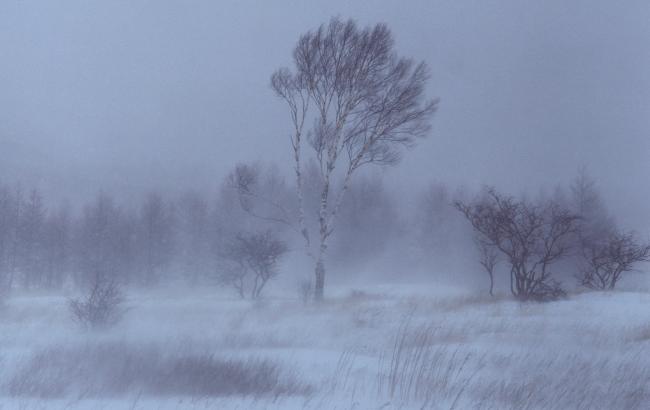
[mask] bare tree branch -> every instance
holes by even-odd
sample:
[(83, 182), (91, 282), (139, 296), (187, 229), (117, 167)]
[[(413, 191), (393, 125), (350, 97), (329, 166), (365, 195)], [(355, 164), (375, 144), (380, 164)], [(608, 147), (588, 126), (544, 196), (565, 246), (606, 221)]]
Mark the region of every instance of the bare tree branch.
[[(545, 300), (555, 298), (563, 294), (559, 284), (551, 278), (550, 266), (566, 255), (569, 251), (571, 235), (576, 232), (578, 217), (552, 201), (535, 204), (524, 201), (518, 201), (511, 197), (500, 194), (491, 187), (484, 191), (483, 197), (469, 204), (458, 201), (453, 205), (465, 216), (479, 236), (479, 243), (483, 246), (493, 247), (502, 253), (510, 265), (511, 293), (521, 300)], [(489, 256), (482, 253), (482, 258)]]
[(633, 232), (613, 232), (605, 240), (598, 242), (591, 242), (583, 247), (583, 258), (584, 264), (579, 278), (584, 286), (592, 289), (603, 290), (609, 290), (614, 289), (624, 273), (632, 271), (637, 263), (650, 261), (650, 243), (640, 243)]

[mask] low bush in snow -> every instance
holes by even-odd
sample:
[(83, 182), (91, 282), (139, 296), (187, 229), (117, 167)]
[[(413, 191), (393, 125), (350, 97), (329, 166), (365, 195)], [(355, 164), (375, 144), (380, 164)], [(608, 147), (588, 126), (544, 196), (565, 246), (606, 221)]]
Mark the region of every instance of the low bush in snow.
[(123, 305), (124, 299), (122, 292), (118, 284), (113, 280), (97, 276), (91, 285), (87, 293), (83, 298), (71, 299), (69, 302), (69, 308), (74, 320), (83, 326), (89, 328), (98, 328), (111, 326), (118, 322), (122, 317), (124, 313), (124, 309)]

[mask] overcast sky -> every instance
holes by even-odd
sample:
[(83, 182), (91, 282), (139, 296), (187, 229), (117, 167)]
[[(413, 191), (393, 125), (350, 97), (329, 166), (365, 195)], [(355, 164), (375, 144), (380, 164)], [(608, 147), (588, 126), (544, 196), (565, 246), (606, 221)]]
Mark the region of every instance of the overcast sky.
[(0, 180), (21, 179), (62, 195), (92, 194), (103, 187), (128, 193), (157, 188), (216, 185), (227, 170), (238, 160), (273, 159), (289, 170), (288, 117), (284, 106), (269, 89), (269, 75), (278, 67), (291, 64), (291, 51), (299, 35), (336, 15), (355, 18), (362, 24), (386, 22), (394, 32), (400, 54), (427, 61), (432, 71), (429, 94), (442, 99), (430, 137), (406, 155), (403, 163), (388, 174), (403, 186), (417, 185), (433, 179), (472, 185), (487, 183), (509, 190), (537, 191), (540, 185), (552, 186), (569, 179), (585, 164), (626, 221), (635, 220), (647, 228), (645, 213), (650, 205), (650, 1), (431, 1), (162, 1), (33, 1), (1, 0), (0, 5)]

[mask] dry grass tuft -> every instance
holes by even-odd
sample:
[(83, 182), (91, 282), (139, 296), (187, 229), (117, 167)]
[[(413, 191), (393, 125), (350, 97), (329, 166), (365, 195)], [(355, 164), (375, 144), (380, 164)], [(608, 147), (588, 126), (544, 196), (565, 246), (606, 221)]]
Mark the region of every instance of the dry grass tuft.
[(274, 396), (303, 395), (309, 393), (310, 388), (284, 372), (279, 365), (268, 360), (250, 359), (246, 360), (222, 359), (210, 354), (196, 355), (164, 353), (154, 346), (134, 346), (123, 343), (109, 343), (105, 342), (76, 348), (56, 347), (43, 350), (30, 357), (13, 375), (4, 387), (10, 396), (27, 397), (54, 398), (76, 395), (83, 397), (100, 397), (139, 393), (156, 396), (169, 396), (173, 395), (194, 397), (255, 396), (269, 395)]

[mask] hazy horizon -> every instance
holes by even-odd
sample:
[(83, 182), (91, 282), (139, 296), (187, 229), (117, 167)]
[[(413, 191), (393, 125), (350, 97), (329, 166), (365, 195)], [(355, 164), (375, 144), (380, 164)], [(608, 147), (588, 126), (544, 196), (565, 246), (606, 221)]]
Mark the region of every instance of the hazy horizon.
[(393, 32), (399, 53), (428, 63), (432, 76), (427, 94), (441, 99), (430, 136), (406, 154), (400, 166), (385, 171), (388, 181), (402, 189), (417, 188), (432, 180), (474, 186), (489, 184), (511, 192), (532, 192), (570, 182), (580, 166), (586, 166), (623, 222), (647, 233), (649, 224), (644, 214), (650, 203), (650, 185), (646, 183), (650, 167), (650, 120), (647, 114), (650, 103), (649, 3), (553, 2), (512, 1), (495, 3), (465, 1), (367, 2), (320, 1), (316, 2), (178, 2), (170, 1), (33, 3), (9, 1), (0, 4), (0, 85), (0, 180), (36, 185), (53, 197), (86, 197), (104, 188), (128, 196), (155, 189), (178, 192), (188, 188), (216, 187), (235, 162), (257, 160), (276, 162), (283, 172), (290, 173), (289, 119), (284, 106), (269, 89), (269, 76), (277, 67), (292, 65), (291, 52), (299, 35), (337, 15), (357, 19), (362, 25), (386, 22)]

